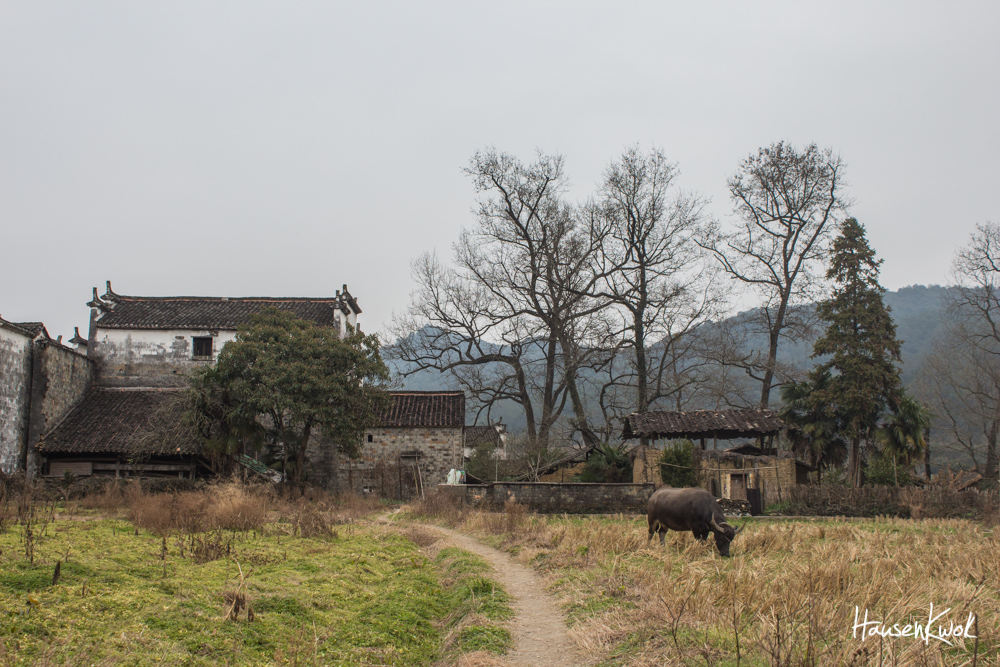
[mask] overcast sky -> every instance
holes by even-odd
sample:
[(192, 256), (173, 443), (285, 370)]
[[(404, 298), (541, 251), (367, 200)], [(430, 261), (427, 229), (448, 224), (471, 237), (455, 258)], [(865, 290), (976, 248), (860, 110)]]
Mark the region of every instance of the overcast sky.
[(564, 154), (575, 198), (587, 197), (609, 161), (630, 144), (661, 147), (681, 167), (680, 185), (711, 198), (710, 212), (723, 221), (731, 215), (724, 182), (746, 155), (777, 140), (831, 147), (845, 159), (854, 209), (884, 263), (883, 283), (888, 287), (946, 282), (951, 258), (977, 222), (1000, 221), (1000, 2), (723, 3), (445, 2), (17, 2), (6, 0), (0, 8), (0, 313), (12, 321), (44, 320), (53, 336), (87, 328), (90, 288), (111, 279), (116, 292), (130, 295), (327, 296), (346, 282), (364, 310), (363, 327), (376, 332), (409, 302), (411, 259), (428, 249), (447, 257), (461, 227), (473, 223), (474, 189), (462, 170), (475, 150), (491, 146), (531, 159), (536, 149)]

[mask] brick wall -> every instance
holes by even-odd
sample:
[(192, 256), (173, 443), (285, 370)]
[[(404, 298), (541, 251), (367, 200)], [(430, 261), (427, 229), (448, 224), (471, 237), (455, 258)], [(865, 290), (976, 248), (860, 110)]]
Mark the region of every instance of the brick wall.
[(30, 337), (0, 327), (0, 471), (8, 474), (22, 469), (27, 436), (30, 395), (32, 344)]
[(498, 482), (486, 485), (443, 485), (437, 488), (469, 505), (490, 505), (499, 506), (509, 501), (520, 503), (537, 512), (560, 513), (645, 512), (649, 498), (656, 487), (652, 484), (553, 483)]

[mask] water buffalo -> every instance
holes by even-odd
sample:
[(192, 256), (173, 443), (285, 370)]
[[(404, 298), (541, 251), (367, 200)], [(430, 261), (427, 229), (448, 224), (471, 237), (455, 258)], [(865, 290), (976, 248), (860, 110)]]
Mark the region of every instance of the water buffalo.
[(671, 488), (663, 487), (654, 492), (648, 503), (648, 540), (652, 539), (654, 533), (658, 533), (662, 544), (668, 529), (679, 531), (691, 531), (698, 540), (705, 540), (710, 532), (714, 533), (717, 548), (723, 557), (729, 557), (729, 545), (734, 538), (744, 527), (734, 528), (727, 523), (718, 503), (711, 493), (701, 488)]

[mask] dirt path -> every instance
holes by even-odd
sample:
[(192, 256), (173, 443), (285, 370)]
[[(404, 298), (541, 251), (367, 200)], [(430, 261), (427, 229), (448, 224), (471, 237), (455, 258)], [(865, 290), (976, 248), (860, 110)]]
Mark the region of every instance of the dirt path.
[(530, 568), (515, 562), (506, 554), (459, 532), (438, 526), (423, 523), (422, 527), (444, 535), (446, 540), (457, 547), (481, 556), (495, 569), (498, 579), (512, 597), (515, 616), (510, 628), (514, 641), (514, 650), (504, 658), (512, 665), (531, 667), (582, 667), (590, 663), (569, 636), (564, 616), (556, 602), (546, 593), (544, 583)]

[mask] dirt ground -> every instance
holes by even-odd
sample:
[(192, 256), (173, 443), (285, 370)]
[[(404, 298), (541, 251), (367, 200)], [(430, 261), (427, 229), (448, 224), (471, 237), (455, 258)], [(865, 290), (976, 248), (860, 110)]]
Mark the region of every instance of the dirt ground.
[(565, 617), (555, 600), (547, 594), (544, 581), (529, 568), (515, 562), (506, 554), (459, 532), (438, 526), (424, 525), (422, 527), (441, 535), (445, 541), (459, 548), (476, 554), (488, 561), (496, 572), (496, 577), (513, 599), (512, 605), (515, 611), (515, 617), (509, 627), (514, 640), (514, 650), (502, 660), (489, 661), (493, 665), (507, 665), (519, 667), (583, 667), (592, 663), (568, 634)]

